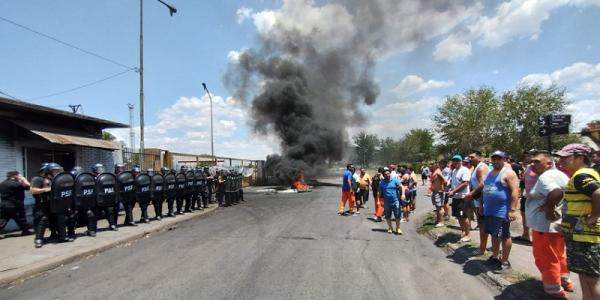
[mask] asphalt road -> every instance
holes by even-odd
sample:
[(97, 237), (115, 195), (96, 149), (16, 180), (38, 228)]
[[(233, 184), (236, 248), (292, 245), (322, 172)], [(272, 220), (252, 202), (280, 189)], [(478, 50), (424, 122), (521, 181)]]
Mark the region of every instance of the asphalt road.
[[(500, 294), (477, 277), (465, 274), (460, 266), (450, 261), (442, 250), (435, 247), (431, 240), (417, 234), (415, 221), (403, 224), (404, 236), (387, 235), (385, 223), (374, 223), (367, 219), (373, 210), (364, 211), (361, 216), (337, 217), (336, 212), (340, 192), (338, 187), (320, 187), (309, 193), (278, 195), (247, 194), (245, 203), (179, 224), (173, 229), (62, 267), (16, 286), (0, 290), (0, 299), (492, 299)], [(430, 209), (431, 205), (421, 196), (418, 206), (418, 215)]]

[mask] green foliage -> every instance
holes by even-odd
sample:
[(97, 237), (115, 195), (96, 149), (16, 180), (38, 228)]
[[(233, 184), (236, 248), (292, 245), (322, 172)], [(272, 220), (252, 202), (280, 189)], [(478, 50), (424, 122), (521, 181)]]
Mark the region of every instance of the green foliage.
[[(545, 88), (538, 86), (521, 86), (513, 90), (504, 92), (499, 96), (492, 88), (482, 87), (476, 90), (470, 89), (461, 94), (449, 96), (433, 118), (443, 143), (437, 149), (438, 154), (448, 155), (452, 153), (466, 153), (475, 149), (488, 153), (496, 149), (501, 149), (519, 158), (524, 151), (532, 148), (547, 149), (547, 138), (538, 136), (538, 129), (537, 120), (539, 116), (565, 113), (568, 102), (565, 97), (565, 90), (556, 86)], [(553, 136), (552, 148), (557, 149), (568, 143), (580, 141), (577, 135)]]
[(378, 144), (378, 139), (377, 135), (373, 134), (368, 134), (364, 131), (359, 133), (353, 137), (354, 147), (355, 152), (354, 163), (359, 164), (363, 166), (368, 167), (373, 160), (374, 155)]
[(103, 140), (112, 141), (116, 140), (116, 137), (109, 132), (105, 131), (102, 131), (102, 138)]

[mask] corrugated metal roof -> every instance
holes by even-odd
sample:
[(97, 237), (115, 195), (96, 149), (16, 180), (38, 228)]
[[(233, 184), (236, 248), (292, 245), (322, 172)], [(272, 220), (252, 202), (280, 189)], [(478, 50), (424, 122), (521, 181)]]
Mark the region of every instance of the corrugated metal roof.
[(108, 141), (100, 139), (90, 138), (70, 135), (47, 132), (36, 130), (29, 130), (34, 134), (38, 135), (52, 143), (67, 145), (75, 145), (87, 147), (104, 149), (111, 150), (117, 150), (121, 148), (115, 143)]

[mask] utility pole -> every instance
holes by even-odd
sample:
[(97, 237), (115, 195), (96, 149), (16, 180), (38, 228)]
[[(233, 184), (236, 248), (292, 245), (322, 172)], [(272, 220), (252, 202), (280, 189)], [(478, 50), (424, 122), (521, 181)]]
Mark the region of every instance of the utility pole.
[(210, 125), (211, 133), (211, 155), (213, 159), (215, 167), (217, 164), (216, 158), (214, 155), (214, 148), (213, 129), (213, 107), (212, 98), (210, 93), (205, 83), (202, 83), (202, 85), (207, 94), (208, 94), (210, 102), (210, 121), (211, 127)]
[(135, 141), (134, 122), (134, 104), (128, 103), (129, 112), (129, 116), (130, 136), (130, 147), (131, 149), (135, 149)]

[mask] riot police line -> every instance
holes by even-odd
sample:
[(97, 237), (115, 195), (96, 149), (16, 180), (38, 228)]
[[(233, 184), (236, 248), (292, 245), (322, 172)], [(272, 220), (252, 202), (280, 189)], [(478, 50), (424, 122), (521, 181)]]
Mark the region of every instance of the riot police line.
[[(98, 218), (107, 218), (110, 230), (118, 231), (118, 215), (121, 208), (126, 215), (122, 226), (137, 226), (137, 223), (149, 223), (148, 207), (152, 204), (154, 208), (154, 220), (158, 221), (165, 217), (172, 217), (208, 208), (215, 188), (219, 206), (230, 206), (244, 201), (242, 185), (243, 174), (240, 168), (226, 168), (218, 167), (189, 169), (183, 165), (178, 172), (162, 166), (159, 173), (150, 168), (145, 173), (138, 167), (134, 167), (128, 172), (122, 164), (116, 164), (113, 173), (107, 172), (102, 164), (97, 164), (92, 167), (91, 172), (87, 172), (81, 167), (77, 166), (67, 172), (57, 163), (43, 163), (38, 175), (31, 180), (31, 191), (35, 199), (34, 212), (34, 229), (35, 233), (34, 244), (36, 248), (43, 247), (45, 230), (50, 229), (52, 238), (62, 242), (74, 241), (76, 227), (87, 226), (85, 234), (92, 237), (96, 236)], [(141, 211), (141, 218), (136, 222), (133, 216), (133, 208), (137, 202)], [(163, 206), (166, 201), (168, 213), (163, 216)]]

